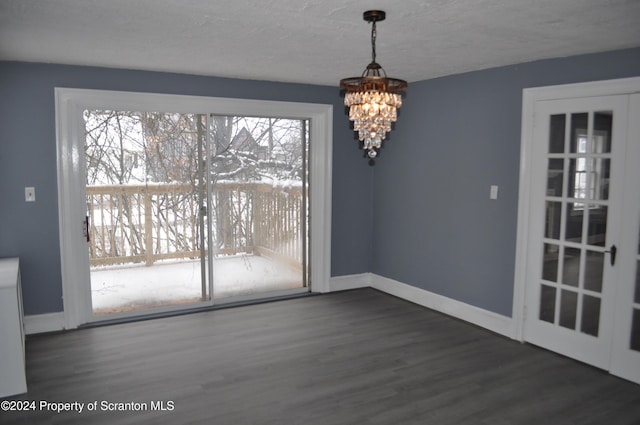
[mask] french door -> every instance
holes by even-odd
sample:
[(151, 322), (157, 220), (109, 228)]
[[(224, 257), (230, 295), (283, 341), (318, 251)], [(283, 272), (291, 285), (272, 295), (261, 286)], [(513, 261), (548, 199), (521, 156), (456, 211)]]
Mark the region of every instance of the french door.
[(618, 94), (619, 95), (537, 100), (532, 108), (533, 124), (531, 155), (529, 218), (526, 247), (526, 263), (524, 340), (606, 370), (640, 384), (640, 237), (640, 166), (640, 134), (637, 123), (640, 119), (640, 95)]

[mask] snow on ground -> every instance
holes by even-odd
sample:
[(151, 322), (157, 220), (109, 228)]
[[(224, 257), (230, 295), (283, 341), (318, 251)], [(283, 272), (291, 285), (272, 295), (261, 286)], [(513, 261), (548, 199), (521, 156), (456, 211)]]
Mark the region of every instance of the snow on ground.
[[(92, 269), (91, 274), (92, 300), (94, 313), (107, 313), (181, 303), (198, 301), (201, 297), (200, 260), (157, 263), (150, 267), (134, 265), (115, 267), (104, 267)], [(217, 258), (214, 261), (214, 299), (247, 295), (268, 291), (298, 288), (302, 287), (302, 277), (300, 272), (265, 257), (248, 255)]]

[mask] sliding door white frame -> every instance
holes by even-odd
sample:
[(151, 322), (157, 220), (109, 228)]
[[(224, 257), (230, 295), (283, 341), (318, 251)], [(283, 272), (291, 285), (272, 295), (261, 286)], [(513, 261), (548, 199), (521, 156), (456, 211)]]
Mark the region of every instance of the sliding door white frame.
[(82, 235), (83, 211), (77, 206), (82, 205), (85, 191), (84, 168), (84, 130), (83, 111), (87, 109), (105, 109), (147, 111), (168, 111), (181, 113), (251, 116), (264, 116), (310, 120), (310, 177), (312, 188), (310, 192), (310, 213), (311, 217), (310, 240), (310, 274), (311, 290), (315, 292), (329, 292), (331, 231), (332, 155), (332, 105), (176, 95), (62, 88), (55, 88), (56, 112), (56, 130), (58, 181), (59, 221), (65, 329), (73, 329), (88, 321), (92, 314), (89, 285), (89, 270), (79, 264), (88, 264), (88, 251)]

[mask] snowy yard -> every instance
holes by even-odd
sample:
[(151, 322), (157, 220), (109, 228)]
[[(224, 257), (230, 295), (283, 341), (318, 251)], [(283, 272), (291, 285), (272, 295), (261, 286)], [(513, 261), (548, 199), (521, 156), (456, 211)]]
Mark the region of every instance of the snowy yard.
[[(93, 268), (91, 272), (92, 300), (94, 313), (100, 314), (156, 307), (165, 305), (199, 301), (201, 294), (200, 261), (189, 261), (160, 262), (150, 267), (140, 265), (101, 267)], [(302, 273), (265, 257), (249, 255), (239, 255), (214, 259), (214, 295), (216, 299), (248, 295), (264, 292), (300, 288), (302, 284)]]

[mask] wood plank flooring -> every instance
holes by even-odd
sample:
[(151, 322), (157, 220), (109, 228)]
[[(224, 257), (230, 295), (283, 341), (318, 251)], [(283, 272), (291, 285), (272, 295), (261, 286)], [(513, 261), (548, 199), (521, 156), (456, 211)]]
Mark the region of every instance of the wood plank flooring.
[[(36, 401), (38, 408), (27, 412), (0, 412), (0, 424), (172, 424), (263, 425), (469, 424), (492, 425), (640, 424), (640, 386), (544, 350), (504, 338), (484, 330), (371, 289), (351, 291), (140, 322), (27, 337), (27, 365), (29, 393), (9, 400)], [(40, 402), (84, 403), (84, 411), (57, 413), (40, 409)], [(112, 411), (120, 403), (137, 403), (141, 411)], [(98, 401), (96, 411), (88, 411), (87, 404)], [(163, 402), (164, 411), (155, 409)]]

